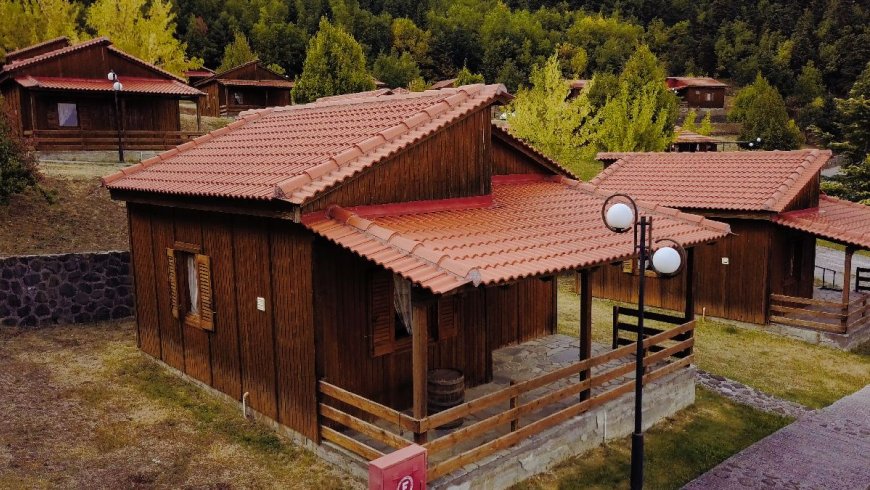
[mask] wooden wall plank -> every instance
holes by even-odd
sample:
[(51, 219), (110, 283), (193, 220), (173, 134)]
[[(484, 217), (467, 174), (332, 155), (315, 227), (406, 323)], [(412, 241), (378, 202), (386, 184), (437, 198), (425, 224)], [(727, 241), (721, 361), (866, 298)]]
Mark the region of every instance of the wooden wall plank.
[(184, 353), (183, 338), (180, 322), (172, 316), (169, 295), (169, 281), (166, 248), (173, 248), (174, 242), (173, 210), (165, 208), (148, 207), (151, 218), (151, 227), (156, 285), (157, 307), (160, 330), (162, 360), (171, 366), (184, 372)]
[(130, 231), (131, 257), (136, 301), (136, 316), (139, 346), (143, 351), (156, 358), (161, 359), (161, 350), (157, 299), (156, 295), (154, 257), (151, 236), (151, 222), (147, 212), (143, 212), (136, 205), (127, 204)]
[[(240, 354), (243, 392), (250, 392), (250, 403), (253, 408), (273, 419), (277, 419), (274, 349), (272, 314), (273, 309), (270, 280), (269, 247), (268, 225), (262, 221), (243, 217), (234, 217), (234, 263), (236, 286), (237, 308), (239, 322)], [(258, 311), (257, 304), (257, 297), (265, 298), (265, 311)]]
[(232, 226), (219, 215), (204, 216), (203, 225), (203, 250), (211, 259), (214, 294), (215, 328), (211, 334), (211, 358), (212, 386), (236, 399), (241, 399), (242, 395), (239, 350), (238, 325), (236, 307), (235, 280), (233, 253), (233, 235)]
[(298, 225), (281, 222), (273, 222), (271, 237), (271, 276), (274, 311), (275, 353), (277, 373), (277, 388), (278, 420), (283, 424), (315, 440), (318, 436), (317, 399), (316, 394), (315, 352), (311, 258), (311, 244), (313, 239), (309, 233)]

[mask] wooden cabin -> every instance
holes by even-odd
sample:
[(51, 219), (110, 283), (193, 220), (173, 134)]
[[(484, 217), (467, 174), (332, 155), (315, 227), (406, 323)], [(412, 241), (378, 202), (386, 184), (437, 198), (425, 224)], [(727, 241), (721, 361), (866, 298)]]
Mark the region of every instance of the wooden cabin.
[[(142, 351), (240, 401), (245, 393), (251, 408), (313, 442), (338, 445), (370, 459), (381, 453), (336, 428), (339, 421), (370, 433), (372, 418), (384, 417), (410, 430), (400, 435), (380, 429), (375, 433), (391, 447), (401, 446), (410, 432), (421, 443), (428, 431), (426, 378), (429, 369), (448, 368), (462, 371), (467, 388), (492, 381), (494, 349), (554, 334), (556, 326), (556, 273), (581, 269), (588, 292), (589, 269), (633, 254), (631, 236), (609, 232), (599, 218), (604, 195), (573, 179), (570, 173), (490, 122), (490, 107), (510, 100), (502, 85), (472, 85), (457, 88), (364, 98), (345, 98), (257, 111), (175, 150), (104, 178), (113, 198), (127, 202), (137, 303), (138, 341)], [(725, 236), (728, 228), (722, 224), (659, 207), (647, 210), (689, 247)], [(591, 354), (591, 295), (584, 294), (583, 315), (581, 360)], [(439, 476), (456, 462), (431, 473)], [(691, 324), (678, 331), (690, 336)], [(338, 405), (317, 405), (329, 399)]]
[(725, 97), (728, 85), (715, 79), (707, 77), (667, 77), (666, 82), (667, 86), (675, 92), (689, 107), (696, 108), (725, 108)]
[[(844, 244), (848, 249), (845, 270), (852, 269), (848, 263), (854, 250), (870, 246), (870, 207), (833, 199), (819, 193), (820, 171), (831, 156), (830, 151), (799, 150), (795, 151), (776, 151), (697, 153), (625, 153), (590, 182), (603, 192), (625, 192), (640, 200), (672, 207), (728, 223), (733, 234), (711, 246), (698, 247), (694, 281), (701, 285), (694, 308), (708, 315), (759, 324), (773, 320), (782, 323), (791, 312), (799, 315), (789, 324), (815, 327), (845, 334), (850, 327), (859, 327), (866, 312), (850, 302), (848, 286), (843, 298), (830, 306), (837, 311), (828, 316), (833, 326), (819, 326), (794, 311), (810, 304), (821, 306), (821, 300), (814, 300), (814, 264), (817, 237)], [(630, 266), (616, 264), (602, 268), (595, 276), (593, 287), (595, 296), (630, 301), (637, 295), (635, 273)], [(652, 279), (647, 298), (654, 305), (681, 311), (687, 306), (682, 301), (680, 280)]]
[(703, 135), (690, 131), (685, 130), (678, 126), (675, 129), (675, 137), (673, 142), (670, 146), (669, 151), (676, 152), (713, 152), (718, 151), (720, 146), (726, 143), (711, 136)]
[[(115, 48), (107, 38), (99, 38), (73, 45), (65, 38), (60, 38), (8, 53), (0, 73), (0, 89), (6, 110), (11, 114), (17, 130), (31, 141), (37, 150), (104, 150), (116, 148), (119, 129), (126, 149), (170, 149), (200, 134), (181, 131), (179, 100), (197, 100), (202, 93), (186, 84), (184, 80)], [(115, 95), (112, 82), (107, 77), (112, 69), (124, 86), (117, 96), (120, 111), (120, 127), (115, 112)]]
[(243, 111), (275, 106), (291, 105), (291, 93), (294, 83), (285, 76), (271, 70), (258, 60), (254, 60), (199, 80), (194, 86), (205, 93), (201, 105), (203, 115), (215, 117), (222, 116), (234, 117)]
[(214, 70), (204, 67), (199, 67), (201, 68), (184, 71), (184, 76), (188, 79), (188, 84), (193, 85), (200, 81), (210, 77), (215, 74)]

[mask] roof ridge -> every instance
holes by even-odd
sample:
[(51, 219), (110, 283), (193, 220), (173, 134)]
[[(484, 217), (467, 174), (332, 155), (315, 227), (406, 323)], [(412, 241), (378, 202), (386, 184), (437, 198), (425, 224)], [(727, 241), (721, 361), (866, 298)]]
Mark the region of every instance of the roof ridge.
[[(730, 226), (725, 223), (709, 219), (697, 214), (689, 213), (684, 212), (676, 208), (665, 206), (660, 204), (642, 200), (635, 200), (635, 204), (640, 208), (648, 211), (666, 215), (678, 219), (698, 224), (716, 230), (731, 233)], [(577, 188), (596, 197), (603, 198), (607, 198), (615, 193), (610, 192), (606, 192), (589, 183), (567, 179), (563, 177), (561, 183)]]
[(34, 44), (13, 50), (6, 53), (4, 57), (14, 56), (24, 52), (40, 48), (41, 47), (58, 42), (65, 39), (69, 44), (71, 41), (68, 36), (63, 35)]
[[(778, 187), (771, 197), (765, 201), (764, 208), (770, 211), (779, 212), (783, 210), (826, 163), (832, 154), (830, 150), (808, 149), (798, 151), (804, 152), (804, 158), (802, 162)], [(815, 170), (810, 172), (811, 167)]]
[(266, 108), (243, 117), (220, 129), (205, 134), (183, 144), (138, 163), (122, 169), (114, 173), (101, 178), (101, 182), (102, 186), (106, 186), (116, 181), (121, 178), (129, 176), (139, 172), (170, 157), (221, 136), (233, 129), (244, 126), (271, 112), (271, 108)]
[[(330, 173), (346, 167), (352, 162), (390, 144), (394, 144), (413, 129), (421, 128), (427, 125), (439, 122), (440, 116), (449, 111), (474, 100), (476, 96), (483, 94), (488, 87), (495, 87), (493, 95), (498, 95), (501, 85), (489, 86), (478, 84), (459, 87), (456, 91), (396, 123), (332, 156), (300, 174), (279, 182), (275, 186), (275, 198), (288, 200), (300, 205), (305, 199), (293, 195), (296, 191)], [(376, 101), (376, 98), (351, 99), (353, 104), (368, 100)], [(328, 101), (321, 104), (342, 105), (347, 101)], [(393, 151), (388, 151), (373, 163), (389, 156)], [(406, 97), (406, 93), (396, 97)]]
[(447, 253), (429, 248), (419, 241), (406, 238), (399, 232), (374, 223), (373, 221), (361, 217), (356, 213), (335, 204), (327, 208), (326, 217), (355, 228), (366, 235), (403, 252), (419, 260), (423, 261), (459, 278), (472, 282), (476, 287), (481, 281), (481, 275), (479, 269), (475, 267), (468, 267), (453, 259)]

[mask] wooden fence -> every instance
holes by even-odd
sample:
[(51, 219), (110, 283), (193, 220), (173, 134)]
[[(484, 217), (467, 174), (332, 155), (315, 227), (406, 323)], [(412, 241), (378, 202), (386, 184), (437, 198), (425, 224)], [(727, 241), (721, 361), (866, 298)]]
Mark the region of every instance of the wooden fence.
[[(114, 150), (118, 148), (118, 133), (114, 130), (90, 130), (67, 129), (63, 130), (36, 130), (24, 131), (24, 137), (28, 139), (33, 147), (40, 151), (53, 150), (82, 150), (86, 151), (101, 150)], [(123, 145), (125, 150), (161, 150), (171, 148), (196, 138), (202, 134), (198, 132), (178, 131), (152, 131), (130, 130), (123, 133)]]
[(862, 294), (848, 303), (842, 303), (816, 299), (796, 297), (777, 294), (770, 294), (770, 322), (786, 325), (807, 328), (832, 333), (845, 334), (854, 329), (870, 323), (870, 296)]
[[(510, 447), (531, 436), (553, 427), (587, 411), (633, 391), (635, 382), (631, 379), (592, 396), (592, 389), (635, 372), (635, 342), (602, 354), (511, 385), (441, 412), (418, 419), (345, 390), (324, 381), (318, 382), (322, 400), (319, 406), (321, 419), (321, 437), (368, 460), (374, 459), (392, 450), (407, 446), (414, 440), (425, 440), (429, 431), (454, 421), (472, 416), (478, 416), (467, 425), (422, 444), (430, 453), (428, 475), (430, 481)], [(693, 321), (648, 337), (642, 342), (646, 352), (644, 363), (648, 367), (643, 382), (649, 383), (691, 364), (695, 322)], [(479, 441), (472, 449), (458, 453), (449, 452), (458, 442)], [(588, 376), (592, 368), (627, 357), (626, 362)], [(548, 390), (539, 390), (559, 382)], [(540, 413), (548, 407), (552, 413)], [(574, 400), (565, 407), (564, 400)], [(554, 404), (560, 404), (553, 413)], [(344, 411), (339, 406), (349, 407)]]

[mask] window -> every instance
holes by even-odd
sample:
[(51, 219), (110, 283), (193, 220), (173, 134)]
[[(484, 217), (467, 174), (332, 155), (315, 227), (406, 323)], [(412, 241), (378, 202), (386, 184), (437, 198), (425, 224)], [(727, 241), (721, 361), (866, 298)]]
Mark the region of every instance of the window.
[(57, 105), (58, 123), (60, 127), (78, 127), (79, 125), (77, 110), (77, 105), (74, 103), (58, 103)]
[(241, 92), (235, 91), (237, 92), (233, 92), (233, 98), (235, 105), (242, 105), (243, 103), (243, 96)]
[(713, 94), (708, 92), (708, 93), (705, 94), (705, 100), (709, 102), (713, 100)]
[[(411, 282), (386, 270), (378, 269), (372, 271), (368, 280), (369, 339), (371, 355), (376, 357), (411, 348), (412, 339)], [(458, 332), (458, 311), (459, 301), (456, 296), (447, 296), (441, 298), (427, 310), (428, 341), (443, 340), (455, 337)]]
[(201, 254), (198, 246), (177, 242), (173, 248), (167, 248), (167, 258), (171, 309), (174, 318), (183, 320), (184, 325), (214, 331), (214, 315), (211, 277), (210, 258), (206, 255)]

